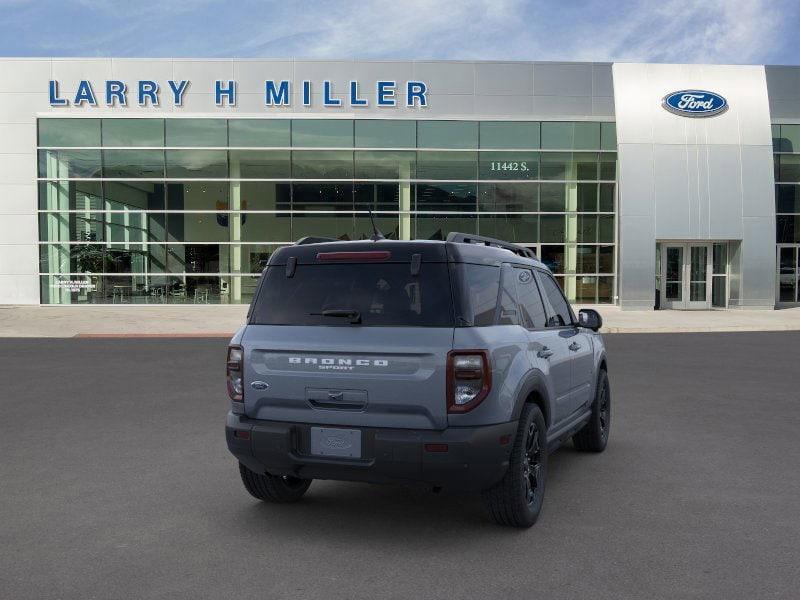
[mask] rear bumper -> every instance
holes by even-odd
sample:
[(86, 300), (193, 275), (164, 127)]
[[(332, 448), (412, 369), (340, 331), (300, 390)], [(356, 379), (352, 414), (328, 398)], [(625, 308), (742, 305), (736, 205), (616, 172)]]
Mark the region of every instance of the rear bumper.
[[(510, 454), (517, 427), (517, 421), (487, 426), (449, 428), (441, 431), (371, 428), (360, 428), (362, 440), (362, 459), (351, 459), (311, 456), (310, 451), (310, 424), (256, 420), (229, 412), (225, 431), (228, 447), (238, 460), (253, 471), (315, 479), (326, 479), (383, 483), (421, 483), (461, 490), (479, 491), (491, 487), (502, 478), (508, 467)], [(430, 451), (425, 449), (426, 444), (447, 444), (447, 451)]]

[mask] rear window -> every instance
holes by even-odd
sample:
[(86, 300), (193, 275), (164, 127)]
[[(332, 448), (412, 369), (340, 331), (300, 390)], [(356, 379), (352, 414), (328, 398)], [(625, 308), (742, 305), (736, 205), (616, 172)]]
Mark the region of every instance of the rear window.
[(417, 275), (412, 275), (409, 263), (333, 264), (297, 265), (294, 275), (287, 278), (285, 267), (277, 265), (268, 267), (258, 296), (255, 301), (250, 323), (265, 325), (306, 325), (353, 326), (350, 318), (330, 315), (332, 311), (356, 311), (361, 319), (359, 326), (453, 327), (453, 313), (447, 264), (441, 263), (423, 263)]

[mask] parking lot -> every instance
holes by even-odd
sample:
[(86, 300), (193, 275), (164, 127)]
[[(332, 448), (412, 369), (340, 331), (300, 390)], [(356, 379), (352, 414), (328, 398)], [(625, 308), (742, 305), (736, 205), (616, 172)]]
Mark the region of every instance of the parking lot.
[(794, 598), (800, 574), (800, 332), (621, 335), (607, 335), (614, 407), (611, 441), (605, 454), (585, 456), (567, 447), (552, 455), (544, 511), (536, 527), (521, 532), (490, 524), (478, 498), (411, 488), (317, 481), (299, 505), (267, 506), (247, 496), (225, 444), (223, 426), (228, 403), (224, 380), (225, 339), (2, 339), (0, 343), (0, 592), (2, 598), (558, 598)]

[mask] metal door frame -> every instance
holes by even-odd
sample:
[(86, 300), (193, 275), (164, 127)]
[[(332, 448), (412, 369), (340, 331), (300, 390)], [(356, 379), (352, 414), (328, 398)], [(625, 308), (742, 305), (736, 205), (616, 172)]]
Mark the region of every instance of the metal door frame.
[[(661, 309), (686, 310), (712, 310), (713, 262), (713, 241), (658, 241), (661, 248), (661, 283), (662, 287), (661, 304)], [(691, 248), (701, 247), (706, 249), (705, 283), (706, 287), (705, 301), (690, 301), (691, 287)], [(666, 299), (666, 292), (667, 280), (666, 276), (667, 264), (667, 248), (680, 248), (682, 253), (681, 278), (681, 299), (672, 301)]]

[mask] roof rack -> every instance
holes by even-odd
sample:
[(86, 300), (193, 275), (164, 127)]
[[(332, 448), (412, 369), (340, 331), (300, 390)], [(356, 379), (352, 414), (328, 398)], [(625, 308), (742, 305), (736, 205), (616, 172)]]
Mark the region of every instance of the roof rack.
[(296, 241), (293, 245), (303, 245), (319, 243), (332, 242), (341, 241), (333, 238), (312, 236), (306, 236)]
[(474, 244), (500, 248), (508, 250), (519, 256), (536, 260), (538, 260), (537, 256), (531, 249), (515, 244), (484, 236), (454, 232), (450, 232), (445, 240), (448, 242)]

